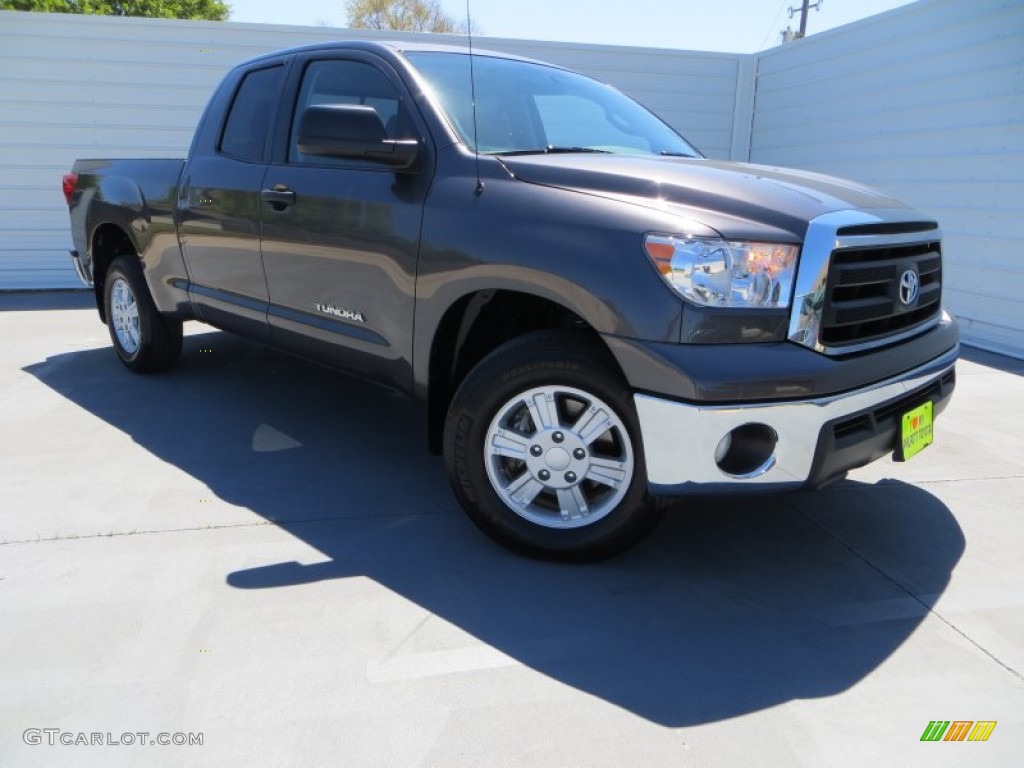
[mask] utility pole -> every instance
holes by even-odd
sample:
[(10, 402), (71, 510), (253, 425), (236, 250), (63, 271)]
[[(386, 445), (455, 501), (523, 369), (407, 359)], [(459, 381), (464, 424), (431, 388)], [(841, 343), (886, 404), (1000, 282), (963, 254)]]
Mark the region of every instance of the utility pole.
[[(814, 8), (816, 10), (820, 10), (824, 0), (816, 0), (815, 4), (807, 0), (802, 0), (802, 6), (799, 11), (801, 15), (799, 30), (795, 35), (793, 39), (800, 39), (804, 37), (806, 33), (807, 19), (810, 8)], [(789, 18), (792, 18), (798, 9), (791, 7), (788, 10)]]

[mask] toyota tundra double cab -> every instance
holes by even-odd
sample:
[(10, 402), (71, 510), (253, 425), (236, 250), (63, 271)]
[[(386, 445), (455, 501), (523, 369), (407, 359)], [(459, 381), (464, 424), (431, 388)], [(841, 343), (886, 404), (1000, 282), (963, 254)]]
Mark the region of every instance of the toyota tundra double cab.
[(428, 45), (345, 42), (292, 49), (253, 59), (234, 68), (211, 97), (185, 160), (79, 160), (65, 177), (77, 271), (91, 287), (118, 357), (133, 372), (168, 370), (181, 354), (183, 321), (193, 319), (403, 391), (424, 403), (431, 451), (443, 454), (455, 495), (471, 519), (495, 540), (525, 554), (562, 559), (593, 559), (624, 550), (653, 528), (668, 496), (816, 488), (884, 455), (908, 460), (933, 440), (933, 421), (951, 397), (958, 346), (956, 324), (942, 308), (942, 249), (938, 224), (895, 199), (859, 184), (808, 172), (706, 159), (667, 124), (617, 90), (566, 69), (495, 53)]

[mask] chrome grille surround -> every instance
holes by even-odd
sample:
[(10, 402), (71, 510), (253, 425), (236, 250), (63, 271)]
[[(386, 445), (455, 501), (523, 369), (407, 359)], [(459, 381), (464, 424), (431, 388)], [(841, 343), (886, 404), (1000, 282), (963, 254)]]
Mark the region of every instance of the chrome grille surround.
[[(831, 212), (810, 221), (800, 257), (790, 318), (788, 339), (830, 356), (846, 355), (894, 343), (918, 334), (938, 324), (941, 318), (941, 233), (936, 224), (907, 209), (887, 210), (850, 210)], [(856, 337), (840, 341), (829, 340), (836, 326), (837, 312), (864, 312), (869, 320), (882, 320), (900, 313), (885, 313), (872, 317), (871, 301), (859, 301), (845, 308), (832, 305), (836, 289), (861, 279), (878, 279), (883, 269), (890, 269), (888, 275), (895, 278), (894, 286), (898, 285), (901, 270), (912, 269), (918, 274), (935, 275), (929, 292), (938, 294), (934, 310), (919, 320), (908, 316), (912, 323), (889, 333), (884, 332), (862, 339)], [(853, 258), (857, 263), (835, 268), (833, 255)], [(881, 259), (857, 259), (857, 253), (877, 253)], [(916, 301), (907, 313), (917, 307)]]

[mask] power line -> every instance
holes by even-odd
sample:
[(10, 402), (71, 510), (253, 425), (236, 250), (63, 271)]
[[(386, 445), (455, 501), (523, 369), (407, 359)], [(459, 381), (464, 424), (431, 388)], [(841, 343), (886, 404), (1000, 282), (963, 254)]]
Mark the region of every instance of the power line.
[(767, 43), (769, 38), (775, 30), (778, 22), (786, 6), (787, 0), (782, 0), (777, 13), (771, 25), (762, 42), (761, 47), (763, 49)]

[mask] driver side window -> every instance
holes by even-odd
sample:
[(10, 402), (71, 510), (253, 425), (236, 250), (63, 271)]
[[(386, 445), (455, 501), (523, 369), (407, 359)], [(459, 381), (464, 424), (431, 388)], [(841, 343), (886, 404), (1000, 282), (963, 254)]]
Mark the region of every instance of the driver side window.
[(307, 107), (317, 105), (352, 104), (368, 106), (375, 109), (384, 127), (388, 139), (415, 138), (416, 132), (399, 93), (384, 73), (372, 66), (361, 62), (342, 60), (311, 61), (304, 74), (293, 118), (288, 153), (288, 162), (323, 165), (352, 165), (353, 160), (305, 155), (297, 149), (298, 128), (302, 113)]

